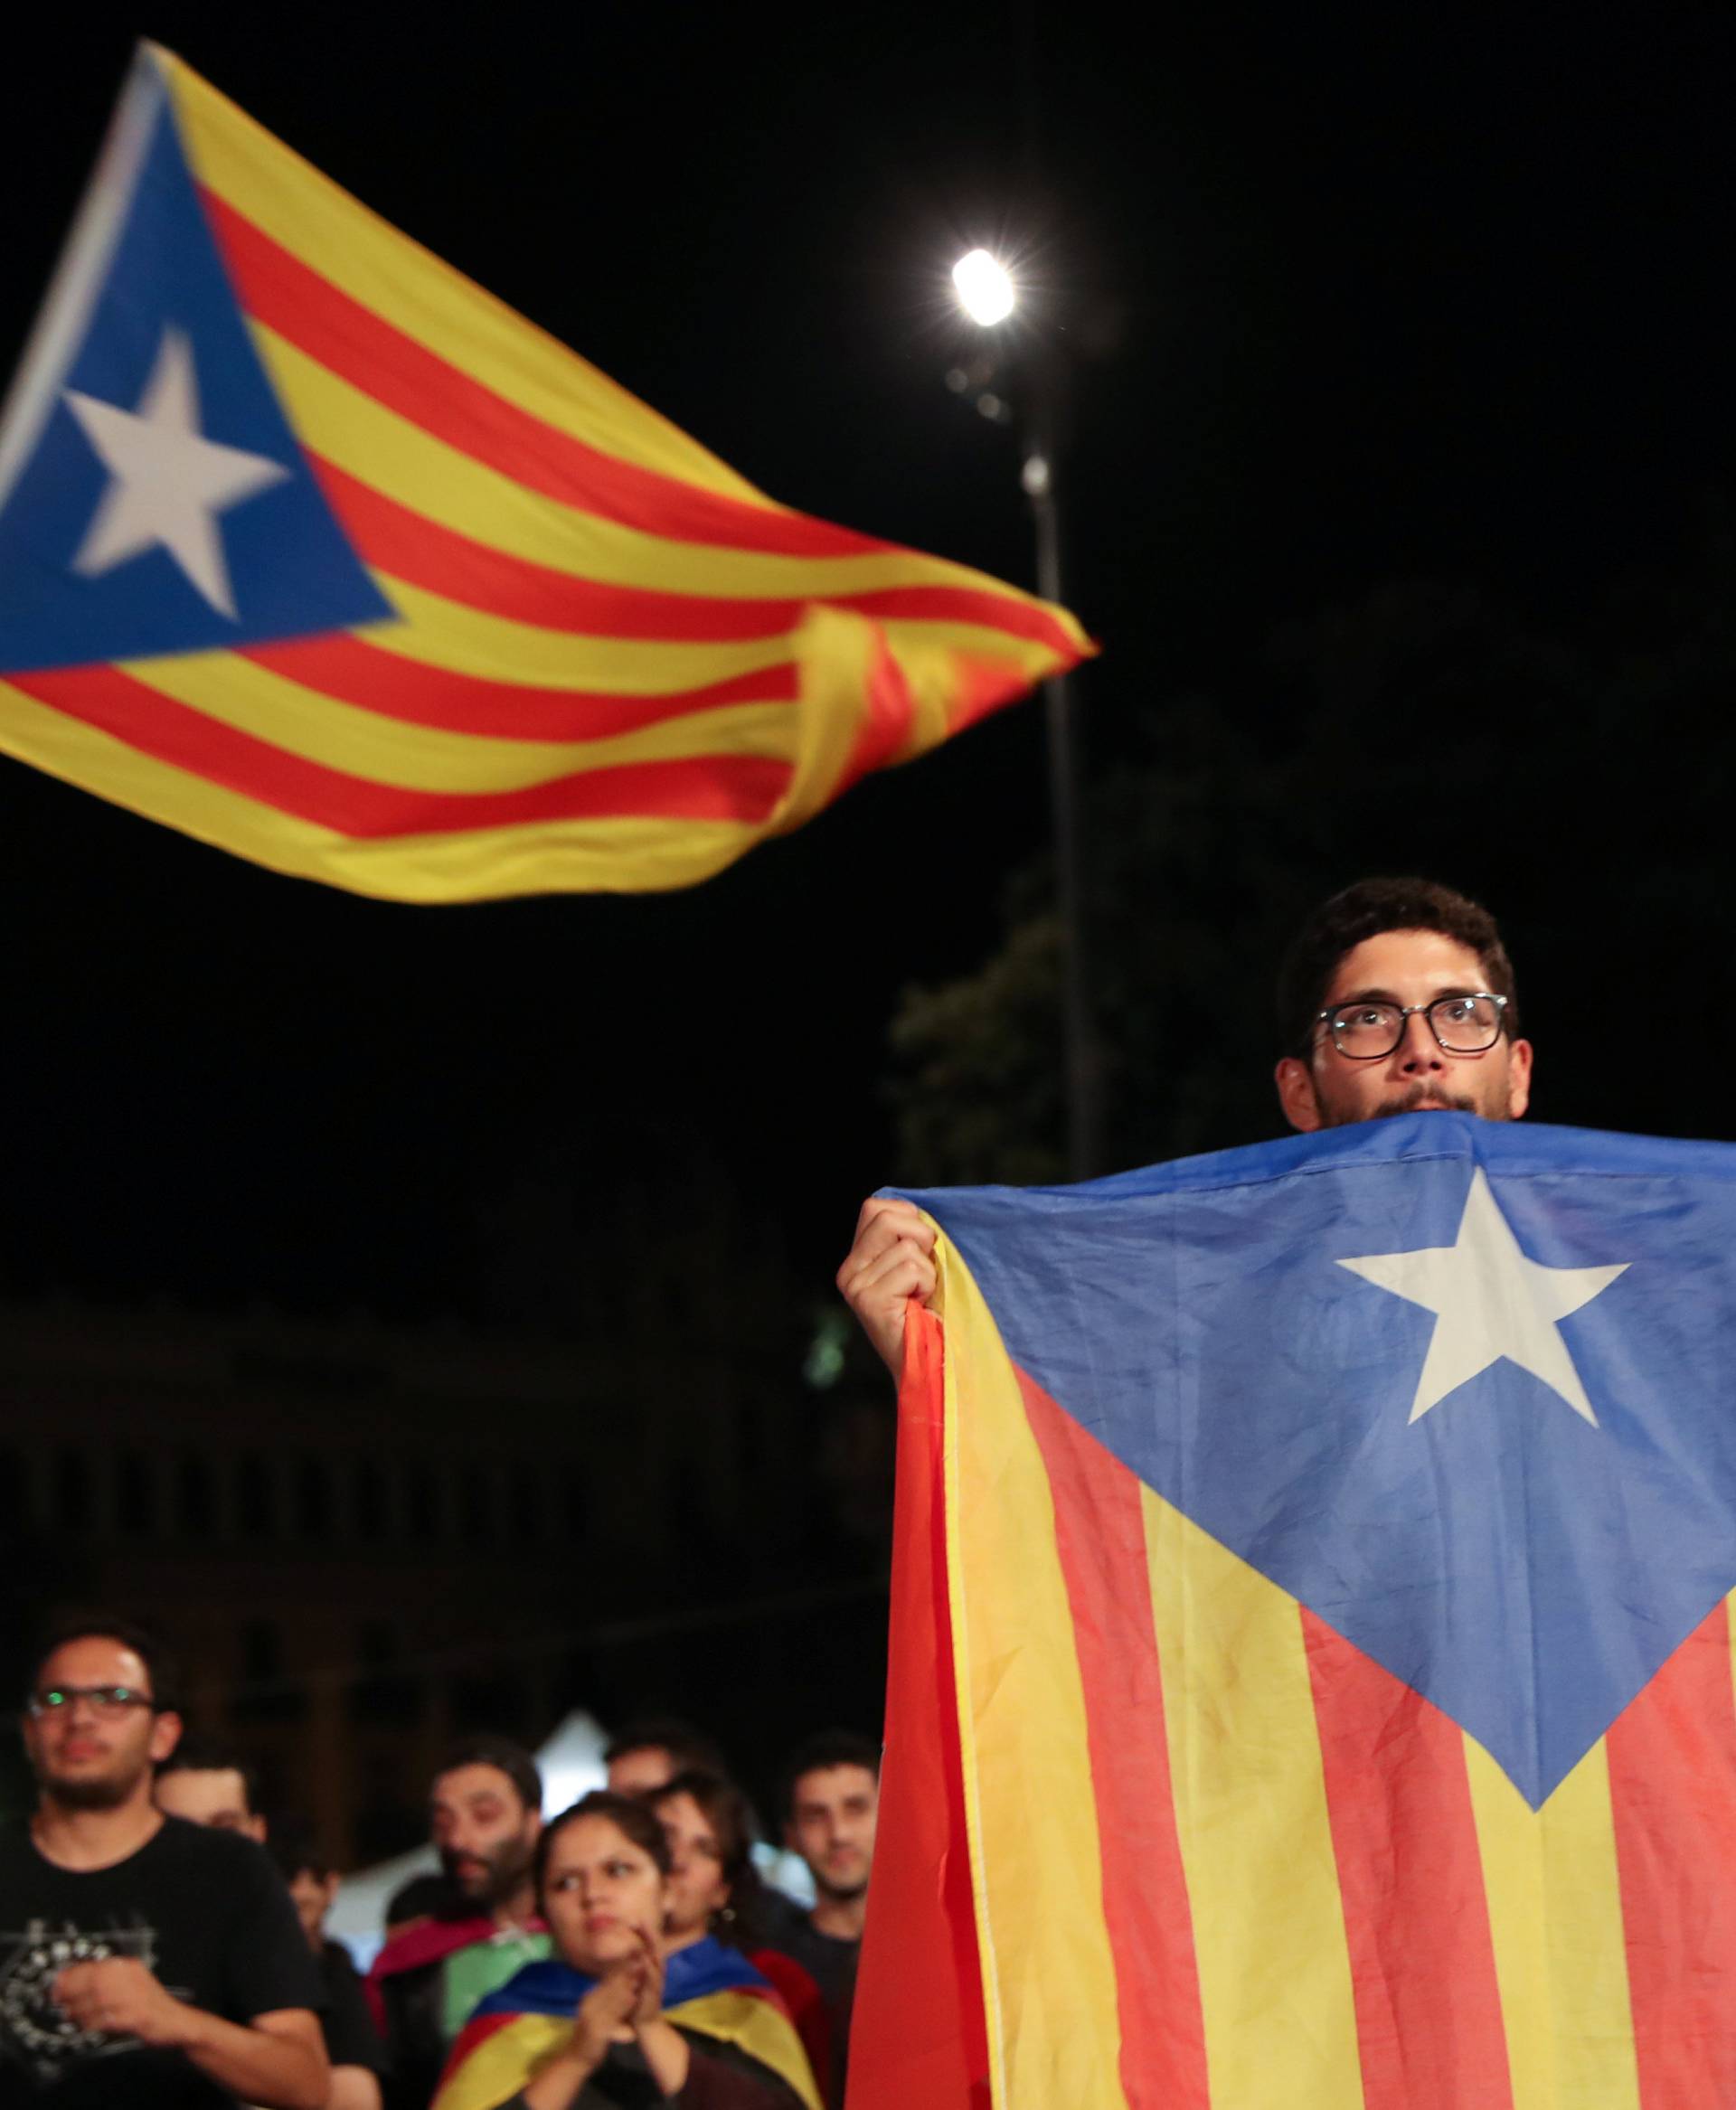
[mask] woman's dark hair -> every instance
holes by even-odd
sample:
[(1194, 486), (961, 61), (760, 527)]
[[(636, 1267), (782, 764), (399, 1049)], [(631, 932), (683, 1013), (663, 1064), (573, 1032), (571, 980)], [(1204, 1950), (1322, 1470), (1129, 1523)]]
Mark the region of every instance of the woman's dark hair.
[(596, 1789), (544, 1824), (538, 1841), (533, 1866), (533, 1879), (538, 1907), (546, 1917), (544, 1890), (548, 1864), (554, 1842), (564, 1828), (583, 1818), (599, 1817), (609, 1820), (635, 1845), (650, 1856), (663, 1877), (667, 1877), (672, 1860), (663, 1827), (646, 1804), (636, 1798)]
[(750, 1855), (755, 1828), (752, 1809), (744, 1793), (726, 1776), (701, 1768), (688, 1768), (643, 1796), (646, 1805), (655, 1813), (675, 1797), (687, 1794), (697, 1805), (717, 1841), (722, 1875), (731, 1889), (727, 1905), (712, 1917), (711, 1931), (740, 1949), (761, 1946), (764, 1905), (761, 1882)]

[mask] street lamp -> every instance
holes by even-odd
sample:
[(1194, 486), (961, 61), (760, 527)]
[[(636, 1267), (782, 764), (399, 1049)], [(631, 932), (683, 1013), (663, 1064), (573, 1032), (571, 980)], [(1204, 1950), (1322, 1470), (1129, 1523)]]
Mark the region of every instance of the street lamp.
[(987, 251), (977, 248), (965, 255), (953, 268), (952, 278), (959, 300), (969, 318), (981, 326), (992, 326), (1010, 317), (1016, 304), (1015, 286), (1009, 271)]
[[(1099, 1158), (1098, 1064), (1090, 1009), (1084, 924), (1078, 774), (1070, 681), (1060, 671), (1044, 681), (1052, 811), (1062, 942), (1062, 1011), (1069, 1176), (1083, 1180), (1097, 1172)], [(1022, 485), (1031, 503), (1035, 531), (1037, 589), (1043, 599), (1058, 604), (1062, 600), (1061, 539), (1055, 476), (1056, 375), (1049, 356), (1033, 341), (1019, 364), (1016, 394), (1021, 402)], [(1018, 288), (1011, 271), (986, 250), (976, 249), (959, 259), (951, 275), (960, 305), (972, 322), (987, 330), (1011, 319), (1018, 306)]]

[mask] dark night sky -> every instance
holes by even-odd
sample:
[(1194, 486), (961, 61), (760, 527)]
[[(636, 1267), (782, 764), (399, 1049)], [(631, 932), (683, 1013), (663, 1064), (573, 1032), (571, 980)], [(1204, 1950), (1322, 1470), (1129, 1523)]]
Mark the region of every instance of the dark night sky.
[[(370, 12), (158, 5), (147, 21), (65, 14), (13, 53), (0, 163), (6, 233), (0, 353), (11, 358), (52, 266), (137, 29), (156, 36), (364, 201), (560, 335), (786, 503), (1028, 581), (1014, 447), (941, 385), (958, 343), (939, 292), (958, 248), (1005, 231), (1030, 242), (1050, 321), (1076, 350), (1069, 599), (1107, 647), (1083, 684), (1094, 755), (1114, 757), (1152, 694), (1214, 679), (1288, 619), (1393, 575), (1457, 573), (1569, 617), (1681, 540), (1731, 467), (1730, 108), (1736, 30), (1725, 8), (1539, 5), (1183, 9), (1129, 31), (1119, 9), (1071, 5), (1027, 14), (975, 7), (662, 9), (597, 0), (561, 19), (506, 6), (388, 27)], [(1040, 721), (1022, 707), (690, 894), (416, 910), (350, 899), (232, 862), (10, 764), (0, 765), (0, 878), (8, 909), (7, 1195), (0, 1286), (429, 1312), (473, 1308), (505, 1197), (521, 1173), (564, 1194), (601, 1258), (621, 1194), (647, 1177), (679, 1201), (684, 1165), (703, 1158), (778, 1220), (818, 1295), (890, 1145), (877, 1092), (883, 1028), (901, 984), (966, 970), (995, 939), (1005, 873), (1044, 839)], [(1446, 815), (1418, 814), (1415, 863), (1443, 862)], [(1026, 178), (1027, 108), (1041, 132), (1043, 183)]]

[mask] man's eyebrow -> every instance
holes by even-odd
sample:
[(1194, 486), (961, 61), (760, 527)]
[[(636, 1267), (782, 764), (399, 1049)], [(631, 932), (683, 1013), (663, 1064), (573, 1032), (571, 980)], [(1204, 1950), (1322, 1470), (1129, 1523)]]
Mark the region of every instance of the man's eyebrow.
[[(1327, 1008), (1335, 1009), (1350, 1004), (1378, 1002), (1401, 1007), (1401, 1000), (1395, 993), (1382, 987), (1364, 987), (1328, 1000)], [(1483, 994), (1485, 985), (1462, 980), (1451, 982), (1438, 989), (1426, 1002), (1432, 1003), (1442, 998)]]

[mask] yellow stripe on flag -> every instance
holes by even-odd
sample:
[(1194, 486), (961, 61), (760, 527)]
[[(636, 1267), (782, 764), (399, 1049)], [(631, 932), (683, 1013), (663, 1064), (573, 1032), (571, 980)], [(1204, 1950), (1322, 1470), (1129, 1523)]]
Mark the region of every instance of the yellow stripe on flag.
[(966, 1800), (970, 1826), (995, 2110), (1127, 2110), (1120, 2077), (1115, 1965), (1106, 1929), (1083, 1691), (1043, 1464), (999, 1334), (967, 1270), (943, 1236), (936, 1247), (946, 1338), (947, 1526)]
[(382, 572), (372, 575), (404, 620), (365, 627), (355, 633), (371, 645), (420, 663), (493, 681), (605, 692), (652, 696), (699, 687), (781, 664), (792, 657), (792, 635), (713, 644), (618, 638), (558, 631), (486, 612), (406, 584)]
[(1142, 1501), (1178, 1833), (1193, 1918), (1212, 2101), (1238, 2110), (1354, 2110), (1363, 2098), (1350, 1965), (1307, 1664), (1297, 1602), (1146, 1488)]
[(1029, 598), (967, 567), (897, 549), (850, 556), (806, 556), (681, 540), (627, 525), (532, 489), (389, 408), (257, 321), (251, 326), (265, 364), (301, 441), (314, 454), (417, 514), (505, 554), (602, 584), (710, 598), (788, 599), (835, 597), (919, 585), (984, 591), (1011, 604)]
[(153, 54), (169, 83), (182, 137), (197, 178), (278, 243), (358, 302), (533, 416), (619, 458), (773, 512), (786, 512), (717, 457), (592, 365), (373, 212), (269, 132), (171, 53), (153, 46)]
[(792, 760), (797, 748), (797, 713), (788, 702), (746, 702), (693, 712), (630, 731), (572, 743), (501, 739), (412, 724), (339, 702), (239, 656), (206, 653), (122, 663), (122, 670), (147, 687), (297, 756), (346, 774), (401, 788), (432, 793), (481, 793), (520, 788), (584, 769), (709, 755), (756, 754)]
[(1477, 1741), (1467, 1735), (1464, 1741), (1506, 2039), (1514, 2110), (1638, 2110), (1639, 2100), (1606, 1750), (1600, 1740), (1535, 1813)]
[(763, 827), (745, 822), (632, 816), (542, 822), (467, 833), (359, 840), (291, 815), (152, 757), (0, 682), (7, 752), (76, 787), (98, 784), (113, 803), (273, 870), (385, 899), (432, 903), (504, 898), (558, 888), (577, 890), (664, 890), (684, 886), (724, 869), (763, 836)]

